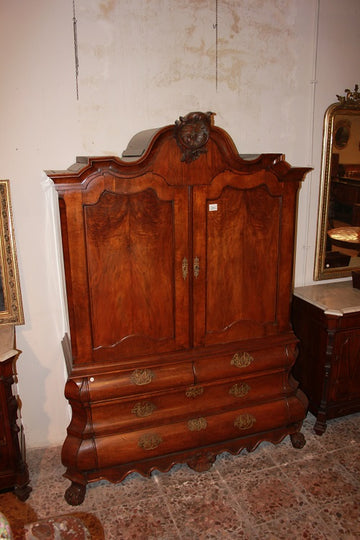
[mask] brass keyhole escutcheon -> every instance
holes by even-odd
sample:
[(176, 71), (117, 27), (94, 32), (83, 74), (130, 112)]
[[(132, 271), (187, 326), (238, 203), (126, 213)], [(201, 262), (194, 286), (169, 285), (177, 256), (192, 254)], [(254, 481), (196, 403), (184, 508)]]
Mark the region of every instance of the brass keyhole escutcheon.
[(132, 373), (130, 378), (132, 383), (139, 386), (146, 385), (151, 383), (155, 376), (155, 374), (149, 369), (137, 369)]
[(134, 406), (131, 411), (136, 416), (140, 418), (148, 417), (149, 416), (156, 410), (156, 406), (153, 403), (149, 402), (137, 402)]
[(250, 414), (242, 414), (235, 418), (234, 422), (234, 426), (238, 429), (241, 430), (245, 430), (249, 429), (255, 424), (256, 420), (256, 418)]
[(141, 436), (138, 442), (138, 446), (144, 450), (148, 451), (156, 448), (162, 443), (162, 439), (161, 436), (156, 433), (148, 433), (150, 434), (145, 434)]
[(235, 353), (231, 361), (231, 365), (232, 365), (238, 368), (244, 368), (249, 366), (254, 360), (254, 358), (247, 352), (243, 352), (241, 353)]
[(198, 418), (189, 420), (187, 424), (188, 426), (189, 431), (199, 431), (203, 430), (207, 428), (207, 422), (205, 418), (202, 417)]
[(244, 397), (248, 394), (251, 389), (249, 385), (245, 383), (240, 383), (242, 384), (234, 384), (230, 389), (228, 393), (234, 397)]
[(194, 258), (193, 267), (194, 276), (196, 279), (199, 275), (200, 271), (200, 262), (198, 257), (196, 257)]
[(187, 398), (194, 398), (199, 396), (203, 394), (204, 390), (204, 388), (200, 386), (193, 386), (186, 389), (185, 394)]
[(182, 276), (185, 281), (188, 275), (188, 261), (186, 257), (184, 257), (182, 261)]

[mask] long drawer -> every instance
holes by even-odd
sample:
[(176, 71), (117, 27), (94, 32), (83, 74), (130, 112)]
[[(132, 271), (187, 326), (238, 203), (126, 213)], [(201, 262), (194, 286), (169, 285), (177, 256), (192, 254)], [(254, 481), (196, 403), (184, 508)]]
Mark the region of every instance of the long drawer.
[[(226, 450), (226, 441), (236, 438), (243, 438), (259, 432), (259, 440), (266, 440), (266, 435), (261, 439), (261, 433), (291, 424), (291, 418), (303, 414), (302, 405), (296, 397), (292, 396), (272, 402), (235, 409), (214, 414), (198, 415), (195, 412), (186, 420), (127, 433), (115, 434), (96, 438), (94, 442), (96, 449), (97, 463), (100, 468), (110, 467), (129, 462), (147, 459), (157, 456), (208, 445), (224, 441), (224, 450)], [(77, 466), (85, 468), (88, 462), (84, 451), (80, 456), (85, 460), (79, 459)]]
[(118, 399), (106, 402), (91, 403), (92, 430), (98, 435), (109, 433), (122, 432), (132, 429), (139, 429), (145, 426), (161, 425), (187, 418), (193, 414), (198, 414), (209, 411), (218, 411), (237, 408), (245, 403), (249, 404), (274, 399), (279, 396), (292, 392), (292, 388), (287, 386), (287, 377), (284, 371), (264, 376), (249, 378), (233, 378), (225, 381), (227, 382), (192, 385), (178, 391), (161, 392), (150, 394), (144, 394), (134, 399)]

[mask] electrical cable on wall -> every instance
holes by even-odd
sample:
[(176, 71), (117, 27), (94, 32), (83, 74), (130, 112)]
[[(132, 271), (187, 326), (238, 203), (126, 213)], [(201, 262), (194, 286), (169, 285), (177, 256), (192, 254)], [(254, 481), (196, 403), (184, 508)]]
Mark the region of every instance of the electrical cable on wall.
[[(320, 0), (315, 0), (314, 5), (314, 25), (313, 48), (313, 55), (312, 78), (310, 82), (312, 86), (311, 94), (312, 104), (311, 102), (310, 123), (310, 134), (309, 157), (310, 165), (313, 166), (314, 152), (314, 140), (315, 118), (315, 103), (317, 79), (317, 71), (319, 31), (319, 22)], [(307, 191), (306, 204), (306, 216), (305, 220), (306, 224), (304, 246), (303, 244), (304, 252), (304, 259), (302, 277), (303, 275), (303, 286), (306, 279), (310, 244), (309, 246), (310, 228), (310, 214), (309, 216), (311, 201), (313, 197), (312, 190), (312, 183), (310, 183)]]
[(218, 91), (218, 0), (215, 0), (215, 23), (213, 27), (215, 30), (215, 73), (216, 91)]
[(75, 0), (73, 0), (73, 35), (74, 43), (75, 65), (75, 71), (76, 91), (76, 95), (78, 101), (79, 99), (79, 88), (78, 83), (79, 65), (78, 52), (77, 31), (77, 23), (75, 5)]

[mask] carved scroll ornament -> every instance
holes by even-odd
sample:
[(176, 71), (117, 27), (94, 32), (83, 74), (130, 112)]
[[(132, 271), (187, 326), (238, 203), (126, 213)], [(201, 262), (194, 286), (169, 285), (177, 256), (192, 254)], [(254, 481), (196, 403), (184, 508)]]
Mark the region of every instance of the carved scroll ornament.
[(202, 154), (206, 153), (207, 151), (206, 145), (209, 139), (212, 113), (192, 112), (184, 117), (180, 117), (175, 123), (175, 137), (179, 147), (183, 153), (181, 159), (182, 162), (190, 163), (198, 158)]

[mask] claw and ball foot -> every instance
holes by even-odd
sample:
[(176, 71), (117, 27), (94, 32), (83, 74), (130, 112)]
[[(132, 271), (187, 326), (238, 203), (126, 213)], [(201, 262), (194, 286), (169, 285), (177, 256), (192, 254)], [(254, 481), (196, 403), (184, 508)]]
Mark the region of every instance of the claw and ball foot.
[(300, 432), (297, 432), (290, 435), (291, 441), (294, 448), (299, 449), (303, 448), (305, 446), (306, 442), (304, 435)]
[(78, 483), (72, 482), (72, 483), (66, 491), (65, 494), (65, 499), (68, 504), (74, 506), (80, 505), (84, 501), (86, 490), (86, 486)]

